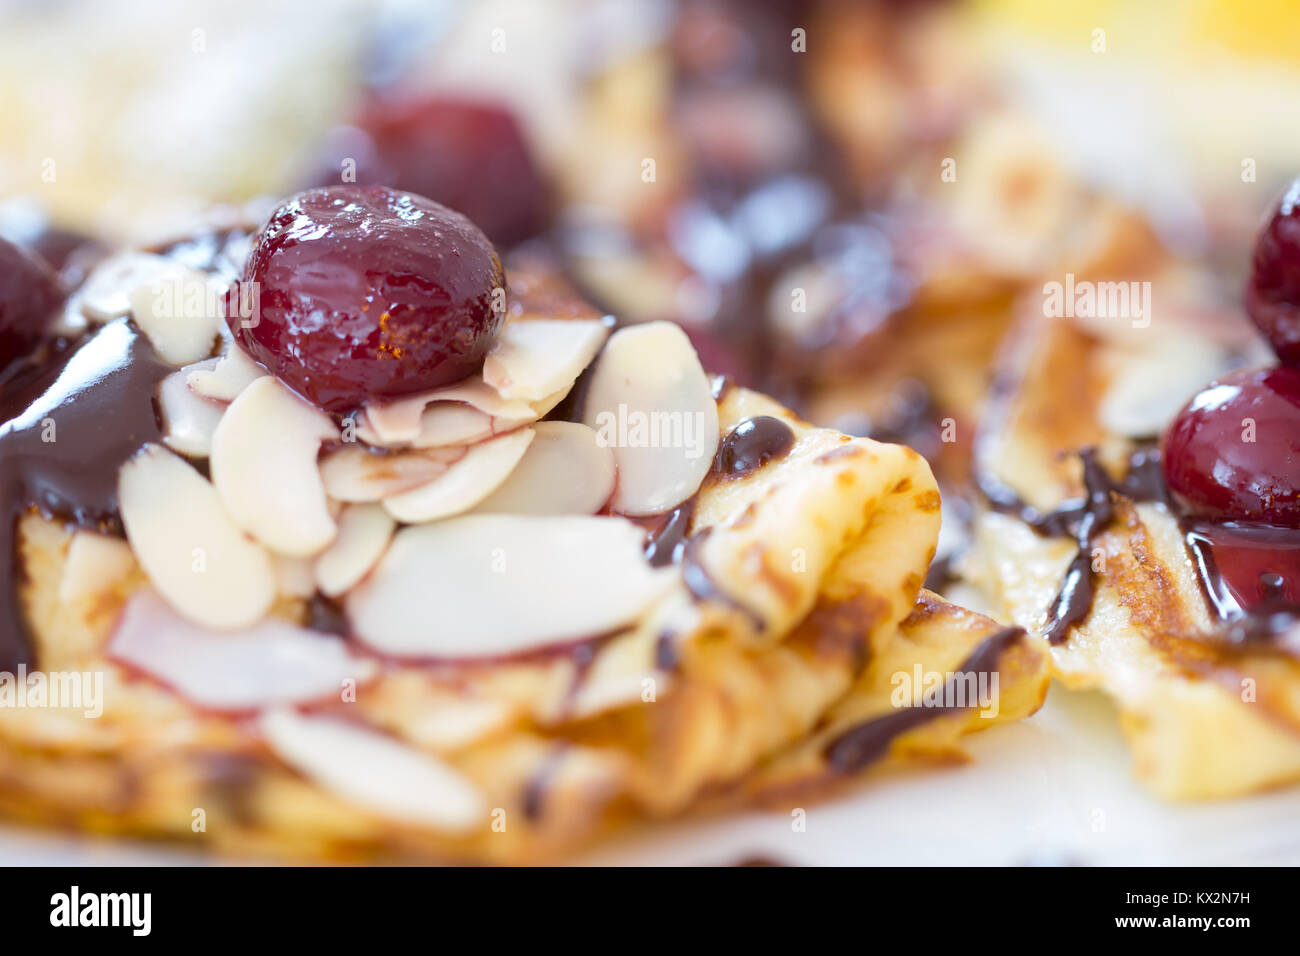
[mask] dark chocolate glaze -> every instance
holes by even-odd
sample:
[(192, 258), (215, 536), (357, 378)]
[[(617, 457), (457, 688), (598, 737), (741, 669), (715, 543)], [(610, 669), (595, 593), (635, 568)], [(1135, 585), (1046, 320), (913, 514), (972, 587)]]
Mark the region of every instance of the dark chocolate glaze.
[(19, 599), (20, 566), (17, 560), (16, 528), (19, 517), (33, 506), (46, 516), (107, 533), (121, 534), (117, 505), (117, 475), (119, 466), (145, 443), (160, 440), (161, 432), (155, 401), (158, 383), (174, 369), (159, 359), (149, 343), (125, 317), (110, 322), (77, 343), (61, 347), (53, 342), (6, 376), (0, 391), (0, 578), (7, 597), (0, 617), (0, 671), (32, 662), (30, 642)]
[(711, 476), (724, 480), (748, 476), (772, 460), (784, 457), (793, 448), (795, 437), (792, 430), (785, 422), (770, 416), (757, 416), (740, 422), (722, 439), (713, 464)]
[[(892, 713), (859, 724), (843, 732), (830, 741), (825, 750), (825, 755), (831, 770), (845, 774), (857, 771), (881, 758), (896, 738), (941, 716), (963, 708), (946, 704), (942, 706), (901, 708)], [(1010, 626), (996, 632), (984, 640), (965, 660), (954, 675), (953, 682), (968, 674), (986, 674), (996, 671), (1000, 656), (1025, 635), (1024, 629)], [(945, 701), (950, 696), (945, 687)]]
[(653, 567), (662, 567), (670, 565), (680, 560), (689, 535), (697, 502), (697, 496), (692, 496), (664, 516), (662, 522), (651, 533), (644, 555)]
[(1084, 481), (1087, 495), (1078, 511), (1074, 526), (1074, 534), (1078, 549), (1068, 568), (1062, 585), (1048, 613), (1046, 637), (1053, 646), (1063, 643), (1068, 639), (1071, 628), (1087, 616), (1092, 606), (1095, 590), (1095, 576), (1091, 552), (1093, 537), (1109, 525), (1114, 514), (1111, 496), (1114, 485), (1091, 448), (1080, 453), (1084, 468)]
[(1011, 489), (984, 473), (977, 480), (992, 509), (1019, 517), (1037, 533), (1046, 536), (1074, 536), (1080, 548), (1067, 568), (1063, 583), (1048, 612), (1046, 636), (1054, 646), (1067, 642), (1071, 628), (1088, 616), (1096, 593), (1091, 554), (1092, 540), (1113, 518), (1112, 495), (1120, 495), (1134, 502), (1158, 502), (1177, 515), (1185, 547), (1211, 618), (1219, 622), (1222, 628), (1207, 641), (1225, 651), (1277, 653), (1300, 658), (1300, 642), (1292, 637), (1300, 623), (1300, 604), (1285, 593), (1285, 578), (1272, 570), (1260, 574), (1260, 600), (1246, 608), (1233, 592), (1215, 557), (1215, 537), (1225, 532), (1281, 550), (1300, 551), (1300, 531), (1227, 522), (1203, 522), (1179, 513), (1164, 480), (1158, 447), (1150, 446), (1134, 451), (1123, 481), (1113, 482), (1090, 449), (1082, 452), (1086, 498), (1067, 501), (1053, 512), (1040, 512), (1023, 503)]
[(537, 823), (543, 816), (547, 794), (556, 772), (566, 756), (569, 749), (565, 743), (559, 743), (543, 760), (537, 771), (526, 783), (521, 798), (522, 810), (526, 820)]
[(306, 603), (306, 626), (312, 631), (346, 637), (351, 635), (344, 609), (339, 601), (317, 592)]

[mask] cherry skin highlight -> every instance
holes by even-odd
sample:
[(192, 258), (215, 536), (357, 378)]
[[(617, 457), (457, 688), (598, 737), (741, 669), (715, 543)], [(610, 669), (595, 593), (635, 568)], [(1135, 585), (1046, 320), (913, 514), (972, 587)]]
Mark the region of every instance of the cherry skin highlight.
[(1252, 271), (1245, 290), (1245, 306), (1252, 320), (1269, 341), (1281, 361), (1289, 365), (1300, 364), (1300, 179), (1296, 179), (1286, 191), (1256, 241), (1252, 261)]
[(1217, 521), (1254, 522), (1289, 528), (1300, 528), (1300, 369), (1282, 367), (1236, 372), (1204, 387), (1177, 415), (1162, 439), (1162, 465), (1169, 488), (1179, 505), (1191, 516)]
[(236, 307), (227, 309), (230, 330), (247, 353), (287, 386), (317, 406), (336, 413), (350, 413), (369, 400), (393, 398), (446, 385), (476, 373), (498, 337), (504, 320), (504, 274), (499, 255), (481, 231), (465, 217), (422, 196), (385, 187), (348, 185), (309, 190), (289, 198), (276, 209), (255, 241), (241, 278), (244, 285), (255, 284), (256, 298), (245, 293), (242, 300), (258, 302), (257, 314), (246, 319)]

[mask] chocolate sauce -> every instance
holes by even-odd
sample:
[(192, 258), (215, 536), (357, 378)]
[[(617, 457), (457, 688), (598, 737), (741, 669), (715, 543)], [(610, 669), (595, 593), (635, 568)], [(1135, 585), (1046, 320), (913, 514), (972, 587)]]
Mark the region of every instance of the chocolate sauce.
[(569, 751), (566, 743), (559, 743), (543, 760), (535, 774), (526, 782), (521, 799), (522, 809), (525, 819), (534, 823), (540, 821), (544, 812), (547, 793), (560, 766)]
[(350, 636), (350, 630), (343, 607), (339, 601), (317, 592), (306, 602), (306, 627), (312, 631), (344, 637)]
[(748, 476), (772, 460), (783, 457), (792, 449), (795, 442), (794, 433), (785, 422), (770, 416), (757, 416), (740, 422), (721, 441), (709, 476), (726, 480)]
[(662, 523), (651, 532), (645, 551), (645, 557), (653, 567), (664, 567), (681, 560), (686, 542), (689, 536), (697, 501), (697, 496), (692, 496), (664, 516)]
[(977, 676), (994, 672), (1002, 654), (1025, 635), (1024, 629), (1009, 627), (998, 631), (986, 639), (966, 658), (945, 688), (944, 705), (931, 707), (914, 706), (899, 709), (892, 713), (863, 722), (839, 734), (826, 746), (825, 755), (831, 769), (842, 774), (855, 772), (881, 758), (896, 738), (939, 717), (972, 706), (972, 701), (961, 707), (945, 702), (952, 699), (956, 683), (971, 673)]
[(191, 235), (150, 247), (146, 251), (169, 258), (190, 268), (234, 279), (241, 275), (244, 256), (244, 242), (253, 226), (241, 225), (206, 229)]
[[(698, 492), (666, 514), (636, 520), (650, 532), (645, 554), (652, 566), (662, 567), (681, 562), (687, 588), (699, 599), (718, 599), (743, 611), (762, 626), (762, 617), (720, 590), (693, 554), (705, 534), (690, 536), (698, 498)], [(721, 442), (706, 480), (730, 480), (745, 477), (771, 461), (785, 456), (793, 447), (796, 437), (787, 424), (771, 416), (758, 416), (740, 422)]]
[(1075, 521), (1074, 534), (1078, 549), (1067, 570), (1062, 586), (1049, 610), (1046, 636), (1050, 644), (1058, 645), (1066, 641), (1073, 626), (1086, 618), (1092, 606), (1095, 592), (1095, 574), (1093, 570), (1091, 549), (1093, 537), (1109, 525), (1114, 513), (1111, 497), (1114, 485), (1092, 449), (1080, 453), (1084, 468), (1084, 481), (1087, 495)]
[(728, 606), (748, 617), (757, 631), (762, 632), (767, 628), (767, 622), (764, 616), (727, 592), (717, 584), (699, 559), (699, 549), (707, 538), (712, 529), (710, 528), (688, 539), (682, 553), (683, 581), (687, 588), (698, 601), (711, 600)]
[(17, 521), (32, 506), (46, 516), (107, 533), (121, 534), (117, 505), (117, 475), (119, 466), (145, 443), (160, 440), (161, 434), (155, 403), (157, 384), (174, 369), (159, 359), (148, 342), (125, 317), (108, 323), (73, 346), (52, 344), (6, 377), (0, 397), (0, 586), (7, 590), (0, 616), (0, 670), (11, 671), (20, 664), (30, 664), (32, 650), (19, 599), (20, 566), (17, 560)]
[[(1177, 521), (1209, 614), (1223, 629), (1209, 641), (1226, 650), (1283, 653), (1300, 658), (1300, 645), (1290, 639), (1296, 625), (1300, 625), (1300, 530), (1240, 522), (1201, 521), (1180, 514)], [(992, 509), (1017, 516), (1041, 536), (1074, 536), (1079, 549), (1067, 568), (1061, 587), (1048, 611), (1046, 637), (1055, 646), (1068, 640), (1070, 629), (1088, 616), (1096, 593), (1091, 554), (1092, 540), (1113, 518), (1112, 493), (1136, 502), (1158, 502), (1176, 514), (1178, 510), (1164, 480), (1157, 447), (1142, 447), (1132, 455), (1124, 480), (1114, 483), (1089, 449), (1082, 452), (1086, 498), (1067, 501), (1054, 511), (1043, 513), (1023, 503), (1011, 489), (985, 473), (977, 479)]]

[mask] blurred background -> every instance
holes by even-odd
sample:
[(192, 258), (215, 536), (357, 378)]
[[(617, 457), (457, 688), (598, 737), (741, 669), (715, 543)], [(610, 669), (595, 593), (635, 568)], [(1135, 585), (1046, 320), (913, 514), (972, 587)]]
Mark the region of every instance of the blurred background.
[[(1296, 0), (807, 0), (773, 3), (732, 0), (0, 0), (0, 235), (38, 248), (74, 287), (114, 248), (220, 235), (221, 223), (254, 222), (281, 196), (315, 184), (377, 181), (422, 193), (470, 215), (512, 260), (532, 258), (622, 321), (670, 318), (688, 329), (707, 368), (768, 390), (811, 420), (857, 434), (908, 442), (929, 457), (944, 487), (944, 509), (963, 507), (974, 425), (1020, 308), (1039, 308), (1045, 278), (1158, 278), (1157, 319), (1232, 324), (1255, 341), (1238, 305), (1254, 231), (1273, 198), (1300, 169), (1300, 7)], [(976, 787), (919, 791), (890, 781), (855, 825), (883, 861), (1005, 861), (1003, 845), (1086, 847), (1092, 859), (1128, 862), (1263, 859), (1294, 814), (1287, 795), (1250, 809), (1198, 808), (1176, 816), (1136, 795), (1112, 711), (1098, 700), (1055, 694), (1044, 717), (977, 742)], [(1213, 373), (1182, 358), (1186, 384), (1159, 380), (1138, 402), (1181, 400)], [(1119, 806), (1113, 831), (1077, 833), (1057, 810)], [(833, 821), (808, 839), (827, 860), (854, 852)], [(971, 823), (972, 792), (1000, 811)], [(735, 856), (764, 843), (740, 833)], [(941, 540), (939, 568), (959, 544)], [(939, 440), (949, 419), (959, 440)], [(1088, 443), (1062, 434), (1062, 448)]]
[(1006, 331), (1017, 294), (1062, 271), (1132, 275), (1186, 262), (1198, 269), (1194, 297), (1227, 306), (1235, 302), (1253, 228), (1270, 199), (1300, 165), (1300, 6), (1286, 0), (1060, 0), (733, 2), (729, 0), (275, 0), (171, 3), (160, 0), (0, 0), (0, 234), (38, 246), (74, 285), (92, 261), (118, 244), (152, 242), (194, 232), (215, 204), (238, 204), (254, 219), (267, 201), (312, 184), (380, 181), (426, 194), (471, 215), (504, 250), (547, 258), (588, 297), (626, 321), (670, 317), (690, 329), (708, 366), (770, 390), (812, 417), (854, 432), (908, 440), (937, 457), (943, 452), (918, 427), (941, 411), (964, 417), (986, 389), (989, 359)]

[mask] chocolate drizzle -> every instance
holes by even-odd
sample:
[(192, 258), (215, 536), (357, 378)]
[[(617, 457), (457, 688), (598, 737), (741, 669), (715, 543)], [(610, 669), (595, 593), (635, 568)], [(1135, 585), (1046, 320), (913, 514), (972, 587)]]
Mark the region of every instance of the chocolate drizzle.
[(712, 467), (711, 476), (725, 480), (743, 477), (753, 473), (770, 461), (787, 455), (795, 443), (794, 433), (785, 422), (770, 416), (758, 416), (740, 422), (721, 442)]
[(0, 670), (13, 670), (19, 663), (30, 663), (32, 650), (20, 605), (16, 526), (20, 517), (33, 506), (46, 516), (107, 533), (121, 534), (117, 505), (117, 475), (119, 466), (145, 443), (160, 440), (161, 430), (154, 402), (158, 383), (173, 370), (156, 356), (150, 344), (126, 318), (108, 323), (74, 346), (53, 346), (6, 376), (0, 401), (0, 580), (7, 593), (0, 623)]
[[(1179, 527), (1209, 614), (1223, 626), (1208, 641), (1229, 652), (1271, 652), (1300, 657), (1300, 647), (1291, 637), (1300, 622), (1300, 603), (1288, 590), (1287, 578), (1278, 572), (1277, 564), (1300, 568), (1300, 530), (1235, 522), (1204, 522), (1178, 514)], [(1177, 515), (1178, 509), (1164, 482), (1159, 450), (1148, 446), (1132, 454), (1124, 481), (1114, 482), (1089, 449), (1080, 453), (1084, 466), (1085, 498), (1068, 500), (1052, 512), (1041, 512), (1022, 502), (1015, 492), (987, 473), (978, 475), (978, 484), (993, 510), (1017, 516), (1041, 536), (1074, 536), (1079, 549), (1067, 568), (1063, 583), (1048, 611), (1045, 635), (1053, 646), (1067, 642), (1071, 628), (1088, 616), (1096, 593), (1091, 551), (1093, 539), (1113, 519), (1113, 495), (1121, 495), (1135, 502), (1157, 502)], [(1240, 575), (1227, 575), (1216, 550), (1229, 557), (1245, 551), (1253, 560), (1235, 559), (1248, 568), (1247, 578), (1258, 588), (1257, 593), (1241, 590)]]
[(1081, 452), (1084, 470), (1084, 481), (1087, 494), (1082, 504), (1075, 508), (1074, 536), (1079, 549), (1068, 567), (1062, 586), (1049, 610), (1046, 636), (1050, 644), (1057, 645), (1067, 640), (1071, 628), (1086, 617), (1092, 606), (1095, 590), (1095, 577), (1091, 551), (1093, 537), (1109, 525), (1113, 517), (1112, 493), (1113, 485), (1109, 476), (1097, 460), (1094, 451), (1090, 449)]
[(900, 709), (892, 713), (857, 724), (833, 738), (825, 747), (825, 756), (831, 769), (842, 774), (855, 772), (881, 758), (896, 738), (943, 715), (970, 708), (972, 701), (960, 706), (946, 702), (953, 699), (957, 683), (967, 675), (986, 675), (996, 671), (1001, 656), (1026, 633), (1019, 627), (1007, 627), (996, 632), (981, 642), (959, 667), (944, 688), (944, 704), (932, 707), (914, 706)]
[(692, 496), (662, 517), (662, 522), (650, 535), (645, 552), (645, 557), (653, 567), (665, 567), (681, 560), (687, 540), (689, 536), (697, 501), (697, 496)]

